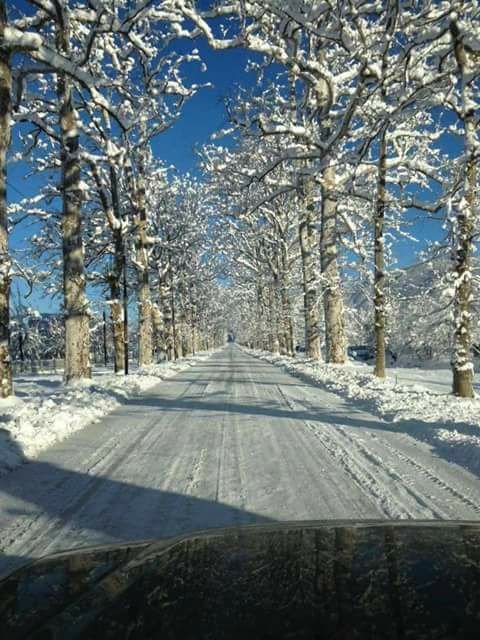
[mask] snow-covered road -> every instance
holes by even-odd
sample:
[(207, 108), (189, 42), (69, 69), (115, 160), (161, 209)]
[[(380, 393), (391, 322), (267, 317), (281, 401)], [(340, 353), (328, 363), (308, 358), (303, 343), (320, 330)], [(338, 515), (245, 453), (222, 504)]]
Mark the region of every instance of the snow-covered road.
[(42, 453), (39, 458), (0, 478), (0, 575), (29, 558), (82, 545), (165, 537), (208, 527), (281, 520), (347, 518), (367, 519), (390, 518), (480, 519), (480, 478), (443, 457), (444, 453), (413, 437), (420, 427), (407, 422), (389, 423), (363, 411), (352, 402), (307, 383), (234, 347), (228, 347), (135, 399), (131, 399), (107, 417)]

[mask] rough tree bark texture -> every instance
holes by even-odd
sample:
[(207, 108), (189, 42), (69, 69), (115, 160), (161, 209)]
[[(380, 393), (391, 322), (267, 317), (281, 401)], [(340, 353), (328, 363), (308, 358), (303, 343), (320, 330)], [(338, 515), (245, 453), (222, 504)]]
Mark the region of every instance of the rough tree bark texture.
[(155, 348), (156, 356), (159, 361), (163, 360), (165, 356), (164, 341), (164, 336), (163, 315), (159, 305), (157, 304), (152, 304), (152, 318)]
[[(11, 95), (11, 86), (12, 82), (10, 64), (10, 53), (0, 48), (0, 397), (5, 398), (13, 393), (12, 374), (9, 352), (9, 310), (10, 288), (10, 260), (8, 246), (8, 223), (6, 193), (6, 178), (7, 152), (10, 141)], [(7, 18), (5, 2), (0, 2), (0, 41), (2, 40)]]
[[(375, 343), (375, 362), (374, 373), (377, 377), (385, 378), (385, 356), (386, 324), (385, 269), (384, 232), (384, 226), (387, 196), (386, 186), (387, 182), (387, 134), (388, 124), (381, 131), (379, 146), (379, 153), (376, 200), (374, 215), (374, 321)], [(388, 44), (394, 31), (399, 7), (397, 2), (394, 0), (387, 3), (386, 10), (387, 19), (386, 28), (388, 36), (382, 63), (382, 78), (386, 79), (388, 74), (387, 61)], [(386, 85), (383, 84), (381, 95), (385, 105), (387, 102)]]
[[(65, 327), (65, 366), (64, 377), (67, 382), (91, 377), (89, 321), (88, 306), (86, 295), (86, 278), (84, 260), (84, 251), (81, 227), (81, 212), (82, 196), (80, 184), (79, 135), (77, 125), (77, 115), (73, 103), (72, 82), (65, 74), (59, 73), (57, 83), (57, 87), (61, 140), (61, 158), (62, 174), (61, 183), (63, 203), (63, 209), (61, 229), (62, 233), (63, 268)], [(70, 54), (70, 50), (68, 16), (63, 11), (57, 22), (57, 47), (67, 58)]]
[(175, 318), (176, 322), (175, 327), (175, 337), (176, 357), (180, 358), (187, 354), (185, 352), (184, 333), (185, 317), (183, 296), (182, 287), (182, 280), (179, 276), (177, 283), (175, 301)]
[(279, 353), (282, 355), (287, 355), (286, 333), (285, 329), (283, 311), (281, 300), (282, 300), (282, 288), (281, 275), (277, 269), (273, 275), (273, 284), (274, 282), (273, 292), (275, 323), (276, 336), (279, 347)]
[(162, 272), (159, 277), (159, 296), (163, 319), (163, 346), (166, 358), (170, 361), (174, 359), (173, 328), (170, 290), (166, 278), (167, 274)]
[(125, 348), (123, 307), (121, 299), (121, 282), (125, 256), (123, 235), (122, 231), (120, 206), (118, 194), (118, 182), (114, 167), (110, 164), (110, 200), (102, 183), (96, 164), (92, 162), (90, 166), (93, 177), (97, 185), (98, 192), (106, 218), (112, 232), (113, 248), (113, 259), (111, 268), (107, 275), (110, 291), (110, 308), (113, 334), (114, 354), (114, 371), (119, 372), (124, 368), (125, 360), (124, 356)]
[(275, 355), (280, 355), (280, 344), (279, 340), (277, 319), (278, 317), (277, 311), (275, 283), (270, 283), (268, 287), (269, 313), (269, 350)]
[[(111, 307), (111, 316), (113, 333), (114, 353), (114, 369), (116, 373), (124, 369), (125, 365), (125, 339), (123, 306), (121, 298), (122, 294), (122, 287), (121, 283), (125, 264), (125, 241), (123, 235), (122, 227), (113, 225), (112, 231), (114, 250), (113, 262), (110, 283)], [(112, 205), (114, 216), (117, 221), (121, 220), (120, 204), (118, 194), (118, 182), (116, 173), (114, 167), (110, 166), (110, 182)]]
[(270, 266), (272, 273), (274, 289), (275, 321), (276, 332), (279, 346), (279, 351), (281, 355), (289, 355), (288, 320), (288, 306), (285, 305), (287, 275), (284, 266), (283, 258), (282, 254), (277, 254), (274, 259), (270, 262)]
[(191, 345), (190, 340), (191, 336), (189, 318), (189, 305), (186, 284), (182, 275), (179, 285), (180, 319), (180, 332), (181, 336), (180, 341), (182, 353), (181, 352), (182, 357), (188, 356), (191, 352)]
[(452, 361), (453, 377), (453, 393), (461, 397), (470, 398), (474, 396), (473, 385), (474, 368), (471, 353), (472, 338), (471, 334), (472, 292), (471, 256), (473, 248), (473, 237), (475, 229), (476, 179), (476, 149), (474, 97), (468, 83), (469, 63), (461, 35), (456, 24), (452, 22), (451, 31), (455, 47), (455, 53), (462, 86), (462, 116), (464, 128), (464, 143), (466, 163), (464, 183), (464, 196), (458, 207), (456, 219), (456, 243), (454, 259), (455, 290), (454, 307), (454, 349)]
[(282, 323), (284, 331), (284, 342), (286, 355), (291, 356), (294, 354), (293, 336), (293, 326), (291, 318), (291, 305), (290, 300), (286, 292), (286, 288), (284, 285), (281, 290), (281, 305)]
[(153, 347), (152, 307), (149, 277), (149, 267), (147, 233), (147, 217), (145, 197), (145, 182), (143, 158), (141, 156), (138, 164), (138, 182), (135, 197), (135, 225), (137, 230), (136, 245), (136, 266), (138, 281), (138, 320), (139, 324), (138, 347), (138, 356), (139, 366), (147, 366), (152, 363)]
[(192, 354), (195, 355), (198, 350), (199, 345), (198, 344), (197, 319), (197, 304), (196, 300), (195, 289), (192, 281), (190, 281), (189, 288), (189, 309), (190, 335)]
[(290, 356), (294, 356), (293, 332), (293, 328), (291, 308), (291, 302), (288, 294), (289, 284), (290, 284), (289, 279), (288, 254), (285, 242), (284, 241), (281, 254), (282, 276), (281, 299), (282, 318), (283, 328), (284, 326), (286, 353)]
[(110, 304), (114, 350), (114, 371), (119, 372), (124, 369), (125, 351), (124, 328), (123, 306), (121, 299), (121, 286), (120, 282), (112, 278), (110, 281), (110, 292), (111, 300)]
[(177, 319), (176, 300), (176, 291), (172, 268), (171, 265), (169, 269), (170, 279), (169, 291), (170, 297), (171, 323), (172, 339), (172, 359), (174, 360), (179, 357), (178, 340)]
[(261, 275), (257, 274), (256, 291), (256, 303), (255, 326), (255, 348), (260, 350), (264, 348), (263, 316), (263, 287), (260, 276)]
[(321, 347), (319, 331), (318, 300), (316, 260), (317, 236), (315, 229), (315, 206), (313, 200), (312, 186), (310, 182), (305, 187), (300, 203), (299, 230), (299, 240), (301, 253), (302, 271), (302, 282), (304, 298), (305, 338), (305, 351), (307, 357), (317, 360), (321, 360)]
[(386, 321), (385, 298), (385, 276), (384, 253), (384, 223), (386, 199), (387, 146), (386, 131), (383, 131), (380, 141), (380, 150), (378, 171), (377, 197), (376, 202), (374, 224), (374, 318), (375, 340), (375, 365), (374, 372), (377, 377), (385, 378), (385, 337)]
[(320, 242), (320, 250), (325, 328), (326, 354), (326, 361), (333, 363), (344, 363), (346, 359), (346, 347), (344, 323), (344, 305), (337, 259), (338, 254), (337, 245), (337, 203), (334, 196), (335, 182), (335, 168), (329, 165), (324, 170), (322, 178), (322, 212)]

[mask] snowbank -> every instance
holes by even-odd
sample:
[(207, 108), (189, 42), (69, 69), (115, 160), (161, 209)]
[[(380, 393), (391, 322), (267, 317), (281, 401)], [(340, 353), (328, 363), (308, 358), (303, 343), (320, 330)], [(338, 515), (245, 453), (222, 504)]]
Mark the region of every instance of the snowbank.
[[(399, 369), (393, 370), (393, 376), (381, 381), (372, 374), (370, 368), (362, 364), (352, 363), (341, 365), (318, 363), (304, 359), (300, 361), (284, 356), (275, 356), (268, 352), (245, 349), (250, 354), (283, 368), (297, 377), (301, 377), (343, 397), (358, 402), (363, 409), (393, 423), (408, 422), (412, 435), (436, 447), (448, 448), (450, 452), (450, 459), (472, 469), (480, 470), (480, 398), (468, 399), (460, 399), (449, 394), (431, 390), (417, 383), (411, 385), (398, 383), (401, 374)], [(430, 384), (427, 375), (426, 384)]]
[(186, 369), (197, 362), (209, 358), (212, 352), (204, 352), (178, 361), (158, 364), (142, 369), (138, 369), (129, 376), (116, 375), (112, 373), (97, 373), (92, 380), (66, 386), (62, 384), (61, 375), (22, 376), (15, 383), (16, 396), (5, 400), (0, 400), (0, 475), (20, 464), (23, 460), (36, 457), (39, 452), (64, 439), (74, 432), (99, 419), (119, 406), (123, 401), (155, 386), (162, 380), (169, 378)]

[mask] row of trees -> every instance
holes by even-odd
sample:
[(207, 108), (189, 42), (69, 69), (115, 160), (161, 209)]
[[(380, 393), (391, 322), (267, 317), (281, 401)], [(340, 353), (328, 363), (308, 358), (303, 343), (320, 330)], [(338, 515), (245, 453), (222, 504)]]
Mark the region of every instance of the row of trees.
[[(219, 312), (213, 268), (207, 259), (207, 214), (200, 198), (201, 191), (190, 177), (174, 177), (151, 156), (151, 140), (174, 124), (184, 104), (199, 88), (183, 80), (185, 67), (200, 63), (196, 50), (180, 55), (173, 45), (177, 37), (170, 2), (142, 2), (76, 3), (65, 0), (32, 0), (23, 14), (16, 7), (0, 1), (0, 395), (5, 398), (13, 391), (10, 358), (10, 282), (14, 268), (8, 249), (8, 225), (34, 219), (40, 231), (32, 238), (35, 254), (47, 267), (42, 274), (44, 285), (63, 294), (65, 373), (66, 382), (90, 377), (90, 316), (87, 295), (88, 285), (104, 286), (111, 311), (116, 370), (128, 370), (127, 321), (129, 306), (127, 283), (135, 279), (138, 322), (138, 359), (140, 366), (149, 365), (155, 356), (174, 358), (221, 341), (224, 330)], [(27, 162), (31, 172), (41, 176), (41, 191), (8, 208), (6, 198), (6, 168), (9, 149), (12, 159)]]
[[(439, 266), (446, 264), (441, 255), (450, 257), (450, 267), (435, 284), (444, 288), (434, 314), (447, 307), (451, 310), (453, 393), (466, 398), (473, 395), (472, 335), (475, 329), (472, 257), (476, 240), (478, 197), (480, 50), (479, 28), (480, 8), (477, 1), (357, 2), (251, 1), (214, 3), (207, 11), (188, 0), (175, 2), (185, 17), (182, 30), (204, 35), (215, 49), (242, 45), (256, 55), (251, 66), (258, 71), (258, 86), (227, 103), (231, 126), (228, 133), (238, 138), (235, 149), (206, 148), (205, 163), (218, 194), (218, 203), (227, 222), (226, 254), (243, 270), (236, 281), (256, 317), (242, 330), (249, 343), (268, 344), (272, 351), (292, 352), (291, 309), (295, 284), (302, 283), (307, 354), (314, 359), (320, 356), (319, 325), (323, 324), (326, 362), (345, 363), (348, 311), (352, 268), (370, 273), (371, 324), (374, 335), (376, 376), (384, 377), (388, 327), (400, 322), (388, 314), (393, 308), (386, 276), (391, 236), (405, 234), (413, 212), (443, 224), (445, 232), (440, 245), (433, 245), (425, 260)], [(394, 313), (408, 313), (408, 303)]]
[[(405, 234), (412, 211), (445, 224), (444, 241), (428, 250), (425, 260), (452, 266), (434, 284), (443, 287), (442, 298), (432, 313), (451, 308), (453, 391), (463, 397), (473, 396), (472, 346), (474, 290), (472, 255), (475, 246), (478, 179), (479, 8), (477, 0), (418, 0), (412, 3), (339, 0), (328, 2), (235, 0), (197, 3), (193, 0), (113, 0), (108, 3), (71, 3), (66, 0), (32, 0), (29, 15), (9, 16), (0, 1), (0, 253), (0, 371), (2, 396), (11, 392), (8, 353), (9, 263), (4, 179), (11, 121), (16, 122), (20, 140), (14, 151), (45, 177), (43, 191), (10, 210), (14, 220), (33, 215), (42, 223), (36, 249), (63, 264), (66, 380), (89, 376), (89, 319), (86, 295), (87, 277), (106, 280), (112, 312), (117, 369), (124, 357), (126, 311), (123, 278), (132, 269), (137, 283), (140, 364), (150, 364), (154, 350), (170, 356), (193, 348), (196, 333), (211, 337), (225, 289), (215, 284), (218, 265), (230, 280), (230, 294), (241, 303), (234, 321), (249, 342), (292, 354), (295, 340), (293, 319), (299, 293), (302, 297), (307, 356), (319, 359), (323, 342), (327, 362), (345, 363), (352, 302), (360, 294), (353, 286), (357, 281), (368, 294), (376, 353), (375, 374), (384, 377), (388, 327), (400, 326), (386, 273), (392, 234)], [(230, 124), (226, 132), (237, 144), (205, 147), (201, 156), (207, 179), (203, 186), (188, 178), (174, 180), (151, 156), (150, 143), (179, 117), (183, 105), (200, 87), (184, 79), (184, 68), (202, 63), (195, 49), (179, 54), (175, 45), (179, 39), (193, 42), (201, 36), (215, 49), (242, 47), (250, 51), (258, 82), (226, 103)]]

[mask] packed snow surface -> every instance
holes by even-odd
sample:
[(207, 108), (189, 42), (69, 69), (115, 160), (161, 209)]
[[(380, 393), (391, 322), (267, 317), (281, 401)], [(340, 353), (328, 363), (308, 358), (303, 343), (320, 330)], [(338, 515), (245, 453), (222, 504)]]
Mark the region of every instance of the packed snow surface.
[[(433, 421), (433, 407), (422, 418), (415, 414), (407, 394), (390, 417), (381, 417), (382, 405), (356, 392), (350, 397), (338, 387), (335, 393), (303, 374), (289, 372), (231, 345), (137, 396), (131, 396), (110, 414), (39, 453), (38, 458), (0, 477), (0, 575), (29, 559), (57, 551), (87, 545), (168, 537), (206, 528), (250, 523), (313, 519), (480, 519), (480, 483), (479, 448), (468, 439), (479, 427), (449, 420)], [(346, 384), (338, 373), (336, 385)], [(450, 439), (443, 438), (443, 431), (450, 433)]]
[[(444, 363), (430, 369), (395, 367), (389, 369), (385, 381), (374, 376), (370, 366), (354, 362), (343, 365), (321, 363), (301, 358), (293, 358), (275, 355), (265, 351), (247, 350), (251, 354), (337, 394), (343, 397), (356, 402), (358, 406), (375, 414), (392, 423), (408, 423), (412, 435), (446, 451), (448, 458), (470, 468), (480, 474), (480, 398), (466, 399), (454, 397), (451, 393), (451, 372)], [(480, 386), (476, 380), (475, 389)]]

